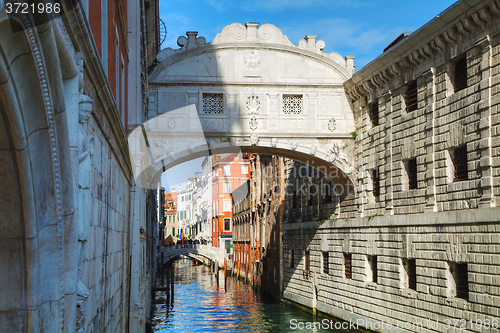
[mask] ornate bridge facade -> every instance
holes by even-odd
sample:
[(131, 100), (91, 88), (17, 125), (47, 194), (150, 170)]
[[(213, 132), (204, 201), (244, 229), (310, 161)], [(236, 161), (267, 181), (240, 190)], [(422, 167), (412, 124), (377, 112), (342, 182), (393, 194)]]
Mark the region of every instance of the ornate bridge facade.
[(323, 169), (336, 182), (350, 187), (355, 167), (353, 162), (355, 130), (354, 117), (342, 84), (350, 78), (354, 70), (353, 57), (342, 58), (338, 53), (322, 53), (325, 42), (316, 40), (316, 36), (308, 35), (294, 46), (275, 25), (252, 23), (241, 24), (235, 23), (226, 26), (209, 45), (203, 37), (197, 37), (197, 32), (187, 32), (187, 37), (179, 37), (178, 43), (182, 48), (175, 50), (168, 48), (159, 53), (157, 57), (159, 63), (150, 76), (150, 91), (148, 111), (148, 122), (134, 131), (129, 139), (136, 168), (135, 173), (137, 183), (147, 187), (153, 187), (155, 181), (164, 170), (179, 163), (207, 154), (237, 151), (274, 154), (295, 159)]

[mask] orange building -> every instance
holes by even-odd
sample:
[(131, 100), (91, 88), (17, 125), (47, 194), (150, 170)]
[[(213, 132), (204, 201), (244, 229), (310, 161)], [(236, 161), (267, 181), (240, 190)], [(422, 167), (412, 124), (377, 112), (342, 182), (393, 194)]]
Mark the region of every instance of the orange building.
[(227, 155), (213, 155), (212, 177), (213, 216), (212, 219), (212, 247), (227, 248), (229, 253), (232, 243), (232, 201), (231, 192), (249, 179), (250, 175), (250, 166), (248, 154), (231, 154)]
[(162, 237), (164, 237), (164, 241), (162, 243), (163, 246), (169, 246), (175, 244), (178, 233), (177, 207), (177, 198), (178, 194), (173, 187), (172, 192), (165, 192), (165, 200), (164, 211), (165, 221), (163, 230), (164, 230)]

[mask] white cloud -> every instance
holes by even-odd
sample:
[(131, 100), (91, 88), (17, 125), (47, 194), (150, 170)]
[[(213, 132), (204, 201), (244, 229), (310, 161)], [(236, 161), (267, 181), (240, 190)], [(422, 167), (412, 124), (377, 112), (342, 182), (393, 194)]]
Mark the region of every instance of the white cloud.
[(252, 12), (260, 11), (279, 12), (288, 9), (293, 9), (309, 7), (316, 7), (321, 6), (322, 8), (355, 7), (366, 6), (370, 4), (370, 2), (347, 0), (334, 0), (336, 1), (328, 0), (255, 0), (251, 2), (244, 0), (203, 0), (209, 5), (213, 7), (218, 11), (225, 12), (235, 8), (243, 11)]
[(291, 42), (295, 44), (307, 34), (317, 35), (317, 40), (325, 40), (326, 46), (323, 52), (336, 52), (343, 56), (350, 55), (356, 56), (355, 60), (355, 64), (358, 69), (384, 52), (383, 49), (388, 45), (400, 34), (406, 29), (395, 27), (387, 29), (379, 27), (368, 26), (345, 19), (339, 18), (334, 19), (329, 19), (319, 20), (312, 23), (292, 26), (284, 26), (280, 27), (284, 33), (288, 36)]

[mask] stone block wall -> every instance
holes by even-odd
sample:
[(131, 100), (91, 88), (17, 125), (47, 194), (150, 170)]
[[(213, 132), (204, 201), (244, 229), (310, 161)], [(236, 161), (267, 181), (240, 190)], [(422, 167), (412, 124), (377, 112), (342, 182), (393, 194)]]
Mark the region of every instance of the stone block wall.
[[(422, 214), (418, 215), (373, 217), (367, 227), (367, 218), (328, 221), (324, 223), (297, 223), (284, 225), (284, 298), (319, 310), (347, 321), (359, 321), (365, 327), (368, 322), (389, 323), (394, 326), (392, 330), (374, 329), (383, 332), (411, 331), (422, 332), (496, 332), (490, 328), (494, 322), (498, 323), (500, 304), (500, 264), (500, 248), (498, 244), (500, 233), (500, 226), (494, 221), (500, 213), (498, 208), (482, 209), (480, 214), (475, 214), (473, 210)], [(453, 273), (455, 265), (463, 262), (467, 263), (468, 300), (457, 296)], [(403, 264), (408, 259), (414, 259), (416, 266), (416, 290), (410, 289)], [(346, 279), (344, 254), (351, 254), (352, 275), (350, 279)], [(370, 281), (373, 274), (367, 259), (376, 257), (376, 282)], [(310, 252), (310, 274), (305, 278), (305, 250)], [(328, 252), (328, 274), (324, 273), (323, 255)], [(289, 260), (293, 249), (295, 259), (292, 267)], [(416, 328), (415, 323), (422, 323), (423, 328)], [(457, 329), (452, 327), (458, 321)], [(490, 326), (485, 325), (489, 319)], [(463, 329), (458, 329), (464, 323)]]
[[(459, 3), (446, 13), (450, 20), (447, 24), (434, 20), (409, 37), (389, 52), (364, 68), (345, 84), (351, 98), (356, 121), (357, 197), (358, 216), (363, 216), (422, 213), (426, 211), (446, 211), (484, 207), (495, 207), (498, 194), (497, 132), (498, 120), (497, 76), (499, 63), (498, 52), (500, 37), (500, 29), (496, 3), (492, 1), (476, 1), (471, 4)], [(466, 177), (459, 180), (455, 179), (455, 156), (461, 148), (466, 150)], [(456, 69), (463, 58), (466, 78), (465, 87), (457, 87)], [(416, 108), (408, 109), (407, 100), (412, 84), (416, 84)], [(409, 165), (412, 161), (416, 161), (416, 187), (409, 183)], [(378, 169), (379, 197), (374, 195), (374, 174)], [(464, 20), (470, 21), (471, 25), (465, 33), (461, 25)], [(480, 20), (476, 18), (479, 13), (486, 16)], [(375, 108), (376, 117), (370, 110)], [(427, 32), (427, 38), (420, 37)]]
[(129, 287), (130, 281), (130, 218), (129, 214), (130, 198), (130, 176), (123, 171), (126, 167), (122, 156), (118, 154), (114, 146), (117, 139), (110, 130), (104, 109), (95, 91), (86, 76), (84, 82), (84, 92), (94, 100), (93, 116), (89, 121), (86, 130), (86, 134), (94, 138), (94, 153), (92, 157), (91, 188), (92, 205), (88, 207), (79, 207), (79, 209), (88, 209), (92, 210), (88, 239), (84, 243), (84, 254), (81, 272), (81, 281), (88, 290), (90, 295), (82, 302), (82, 327), (86, 327), (87, 332), (124, 332), (128, 326)]
[[(350, 97), (356, 123), (355, 142), (356, 166), (355, 193), (343, 199), (336, 208), (335, 219), (321, 222), (313, 218), (283, 223), (284, 247), (283, 298), (287, 299), (380, 332), (498, 332), (500, 304), (498, 271), (500, 267), (498, 190), (499, 178), (499, 97), (500, 4), (496, 1), (462, 1), (455, 4), (362, 69), (344, 84)], [(465, 81), (458, 79), (463, 73)]]

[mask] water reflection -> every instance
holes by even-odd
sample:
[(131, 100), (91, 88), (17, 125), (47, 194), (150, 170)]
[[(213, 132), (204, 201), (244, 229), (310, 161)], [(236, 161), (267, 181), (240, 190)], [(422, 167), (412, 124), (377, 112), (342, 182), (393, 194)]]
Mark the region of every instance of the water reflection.
[[(299, 329), (298, 324), (306, 325), (313, 322), (313, 318), (293, 309), (284, 306), (255, 291), (249, 286), (240, 281), (228, 277), (226, 292), (224, 288), (223, 276), (221, 273), (219, 286), (209, 267), (204, 266), (186, 258), (182, 258), (173, 262), (170, 268), (166, 269), (164, 275), (165, 285), (170, 285), (169, 292), (156, 292), (155, 303), (153, 307), (152, 330), (156, 332), (295, 332), (346, 332), (333, 329)], [(291, 322), (298, 325), (291, 325)]]

